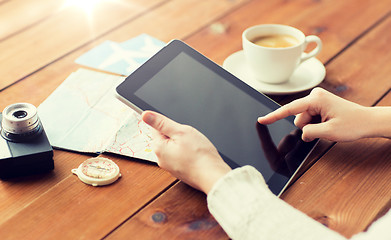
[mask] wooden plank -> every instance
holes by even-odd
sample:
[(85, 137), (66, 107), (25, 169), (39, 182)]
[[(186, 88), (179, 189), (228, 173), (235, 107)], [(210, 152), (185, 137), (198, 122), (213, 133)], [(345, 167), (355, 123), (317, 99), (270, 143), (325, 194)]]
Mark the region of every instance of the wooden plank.
[(63, 9), (64, 1), (38, 0), (14, 0), (12, 1), (0, 1), (0, 21), (2, 24), (0, 30), (0, 41), (27, 28), (39, 22), (44, 20), (52, 15), (56, 14)]
[[(329, 61), (352, 42), (363, 32), (370, 28), (390, 12), (391, 1), (388, 0), (383, 2), (377, 1), (342, 1), (338, 2), (330, 1), (310, 1), (304, 0), (300, 1), (269, 1), (266, 3), (262, 1), (252, 1), (250, 5), (245, 5), (228, 16), (220, 19), (216, 22), (226, 30), (218, 34), (206, 28), (187, 40), (188, 43), (219, 64), (222, 64), (224, 60), (231, 54), (242, 49), (241, 34), (247, 27), (259, 24), (268, 23), (272, 23), (287, 24), (299, 28), (307, 35), (316, 34), (323, 40), (323, 51), (316, 57), (324, 63)], [(281, 104), (285, 104), (297, 98), (307, 95), (311, 91), (305, 91), (301, 93), (292, 95), (288, 97), (275, 95), (268, 95), (274, 100)], [(329, 90), (334, 90), (322, 84), (321, 86)], [(203, 41), (208, 42), (208, 44), (203, 44)], [(355, 22), (350, 20), (355, 18)], [(347, 13), (346, 9), (350, 9)], [(259, 11), (252, 11), (256, 9)]]
[[(387, 205), (391, 196), (391, 192), (386, 190), (390, 182), (389, 147), (389, 140), (377, 140), (365, 140), (348, 144), (337, 144), (306, 173), (284, 196), (285, 200), (311, 216), (348, 237), (360, 231), (364, 230)], [(379, 67), (383, 63), (389, 62), (391, 54), (386, 54), (390, 49), (387, 43), (390, 39), (391, 35), (388, 30), (391, 26), (391, 19), (387, 19), (335, 59), (327, 67), (327, 79), (323, 86), (343, 97), (361, 104), (370, 106), (376, 103), (384, 93), (390, 89), (390, 82), (387, 78), (391, 73), (390, 69)], [(382, 101), (383, 105), (391, 105), (391, 99)], [(348, 159), (353, 159), (349, 166), (342, 163)], [(372, 43), (376, 38), (377, 44)], [(374, 190), (367, 191), (369, 187)], [(330, 179), (328, 182), (323, 179)]]
[[(206, 28), (185, 41), (216, 62), (220, 64), (231, 54), (242, 49), (241, 42), (241, 34), (249, 26), (265, 23), (278, 23), (291, 25), (300, 29), (307, 35), (312, 34), (318, 35), (323, 41), (323, 49), (318, 58), (325, 63), (329, 61), (356, 40), (357, 36), (371, 28), (384, 18), (391, 10), (390, 6), (391, 1), (348, 1), (332, 2), (334, 1), (313, 1), (309, 2), (305, 0), (292, 2), (280, 1), (270, 1), (266, 3), (262, 1), (252, 1), (251, 4), (245, 5), (231, 14), (218, 20), (217, 24), (221, 25), (225, 30), (219, 34)], [(284, 104), (302, 96), (307, 95), (310, 91), (306, 91), (302, 93), (293, 95), (287, 98), (279, 96), (269, 96), (281, 104)], [(327, 80), (329, 73), (327, 66), (326, 84), (320, 84), (327, 89), (333, 91), (344, 89), (343, 86), (328, 87)], [(252, 11), (252, 9), (260, 9), (257, 11)], [(295, 16), (288, 18), (285, 16)], [(350, 19), (356, 19), (352, 22)], [(346, 9), (350, 9), (347, 13)]]
[[(0, 43), (0, 50), (3, 54), (0, 57), (0, 61), (8, 64), (0, 65), (0, 74), (4, 76), (0, 84), (0, 90), (12, 83), (24, 77), (38, 69), (57, 60), (67, 53), (76, 49), (81, 45), (86, 44), (94, 38), (95, 44), (100, 43), (99, 36), (112, 27), (117, 26), (113, 22), (121, 24), (125, 21), (129, 21), (138, 14), (147, 10), (149, 5), (138, 6), (140, 4), (134, 4), (129, 7), (123, 7), (115, 1), (110, 1), (113, 7), (103, 6), (95, 11), (96, 18), (90, 23), (83, 13), (70, 9), (38, 25)], [(154, 36), (164, 35), (169, 37), (161, 38), (161, 40), (166, 41), (184, 36), (198, 29), (201, 24), (206, 24), (221, 15), (226, 11), (241, 4), (244, 0), (227, 1), (223, 0), (208, 2), (201, 2), (194, 1), (170, 1), (165, 3), (166, 7), (155, 9), (143, 17), (139, 17), (130, 24), (121, 25), (121, 31), (116, 31), (110, 35), (112, 40), (123, 41), (142, 33), (148, 33)], [(157, 20), (167, 24), (166, 26), (156, 27)], [(58, 29), (62, 29), (61, 34), (52, 34)], [(180, 14), (181, 9), (187, 9), (185, 14)], [(194, 25), (194, 19), (199, 20), (199, 24)], [(126, 18), (119, 21), (121, 17)], [(90, 29), (91, 26), (97, 29)], [(30, 42), (25, 40), (30, 38)], [(156, 2), (161, 0), (152, 0)]]
[(173, 187), (145, 208), (129, 221), (123, 224), (120, 229), (109, 235), (106, 239), (126, 239), (130, 236), (135, 239), (228, 239), (228, 237), (211, 215), (209, 213), (206, 205), (205, 194), (193, 189), (184, 183), (180, 182)]
[[(207, 1), (187, 0), (185, 1), (175, 0), (169, 2), (163, 7), (149, 12), (141, 17), (136, 19), (130, 24), (125, 25), (121, 27), (121, 31), (116, 31), (110, 34), (110, 38), (116, 39), (118, 41), (124, 41), (130, 37), (123, 32), (136, 34), (147, 33), (153, 36), (159, 37), (163, 41), (168, 42), (173, 39), (187, 39), (188, 36), (193, 34), (203, 27), (209, 28), (213, 22), (225, 15), (229, 12), (251, 0), (223, 0)], [(157, 27), (157, 22), (160, 25)], [(203, 40), (204, 44), (207, 41)]]
[[(389, 198), (388, 203), (386, 203), (382, 205), (382, 209), (380, 209), (375, 217), (368, 223), (370, 224), (374, 221), (381, 217), (388, 212), (391, 208), (391, 198)], [(391, 89), (389, 89), (389, 92), (381, 99), (379, 99), (379, 103), (378, 103), (374, 106), (391, 106)], [(388, 160), (390, 163), (390, 158), (388, 155)], [(388, 175), (390, 175), (390, 171), (388, 171)], [(369, 226), (368, 224), (367, 229)]]
[[(223, 0), (198, 3), (198, 0), (176, 0), (167, 3), (137, 18), (88, 44), (81, 46), (75, 50), (70, 52), (62, 58), (48, 64), (43, 70), (39, 70), (8, 89), (1, 91), (0, 98), (0, 109), (4, 109), (8, 105), (17, 102), (29, 102), (37, 106), (71, 73), (80, 66), (73, 62), (82, 54), (106, 40), (110, 40), (119, 42), (124, 41), (143, 33), (149, 34), (163, 41), (167, 42), (175, 38), (181, 39), (193, 33), (203, 26), (207, 25), (215, 19), (221, 16), (245, 2), (247, 0), (241, 0), (229, 1)], [(1, 65), (5, 68), (15, 68), (14, 64), (6, 61)], [(186, 14), (177, 15), (180, 9), (187, 9)], [(156, 26), (157, 22), (162, 25), (158, 29)], [(29, 89), (29, 94), (25, 94), (26, 89)], [(55, 53), (62, 50), (55, 49)], [(193, 19), (198, 16), (197, 21)], [(1, 80), (0, 84), (5, 83)]]
[[(390, 151), (391, 147), (391, 141), (387, 139), (366, 139), (349, 143), (338, 143), (299, 180), (298, 184), (296, 184), (285, 193), (282, 198), (289, 203), (325, 225), (341, 233), (347, 237), (359, 232), (367, 229), (373, 221), (384, 215), (390, 209), (391, 189), (391, 155)], [(389, 91), (388, 93), (376, 106), (391, 106), (391, 95)]]
[[(287, 191), (283, 198), (294, 206), (348, 237), (367, 228), (376, 217), (390, 207), (391, 191), (391, 164), (390, 141), (386, 139), (368, 139), (350, 143), (338, 143), (308, 171), (300, 178), (297, 183)], [(343, 97), (367, 106), (374, 105), (391, 87), (389, 79), (391, 69), (381, 66), (391, 60), (391, 54), (387, 54), (391, 49), (388, 43), (391, 39), (391, 34), (388, 30), (391, 26), (391, 18), (387, 18), (384, 22), (377, 26), (334, 60), (328, 66), (328, 77), (325, 86)], [(379, 104), (391, 106), (391, 98), (389, 94)]]
[[(46, 88), (43, 86), (45, 81), (45, 79), (51, 79), (49, 78), (44, 78), (50, 76), (54, 76), (54, 80), (52, 81), (57, 82), (52, 84), (52, 86), (54, 86), (60, 82), (60, 79), (65, 79), (59, 77), (63, 77), (68, 74), (71, 69), (75, 69), (77, 67), (73, 64), (72, 64), (70, 59), (74, 58), (78, 54), (74, 54), (68, 59), (66, 64), (62, 65), (57, 63), (50, 66), (50, 70), (45, 71), (45, 74), (40, 75), (40, 74), (35, 75), (34, 77), (23, 80), (22, 82), (17, 84), (18, 88), (22, 88), (22, 86), (25, 86), (29, 84), (31, 84), (31, 89), (35, 89), (32, 87), (36, 84), (40, 84), (39, 85), (45, 88), (45, 90), (42, 90), (41, 95), (33, 97), (33, 100), (39, 103), (41, 99), (42, 99), (46, 96), (43, 96), (44, 92), (48, 93), (50, 88), (50, 87)], [(10, 90), (7, 95), (3, 95), (3, 92), (1, 96), (1, 97), (7, 101), (12, 101), (17, 99), (15, 95), (14, 97), (14, 93), (19, 91), (14, 92)], [(39, 205), (34, 205), (37, 206), (43, 206), (38, 202), (42, 201), (46, 201), (47, 200), (44, 195), (37, 203)], [(159, 34), (164, 35), (163, 30), (158, 30)], [(28, 96), (20, 96), (20, 98), (27, 99), (28, 99)], [(22, 215), (18, 215), (19, 220), (23, 220)], [(57, 192), (58, 190), (57, 188), (53, 188), (55, 189), (49, 191)], [(168, 33), (165, 37), (172, 36), (172, 33)], [(39, 79), (41, 80), (31, 81), (29, 80), (32, 79)], [(149, 29), (157, 28), (155, 27), (157, 26), (154, 27), (153, 28), (150, 24)], [(29, 211), (28, 208), (29, 209), (31, 205), (29, 205), (27, 209), (25, 211)], [(20, 90), (21, 95), (23, 95), (23, 90)], [(141, 22), (140, 20), (140, 25), (133, 25), (136, 26), (141, 26)], [(157, 33), (153, 35), (159, 37)], [(64, 71), (65, 69), (65, 73), (61, 73), (61, 71)], [(137, 29), (134, 33), (138, 31), (141, 31)], [(1, 104), (3, 104), (3, 101), (0, 101)], [(12, 87), (11, 87), (10, 89), (16, 89)], [(118, 33), (118, 35), (116, 36), (122, 35)], [(25, 84), (25, 82), (30, 82)], [(151, 15), (149, 16), (153, 16), (155, 15)], [(181, 30), (183, 29), (185, 28), (181, 28)], [(22, 89), (26, 89), (28, 88), (24, 88)], [(67, 193), (66, 196), (68, 196)], [(190, 30), (189, 33), (191, 32)], [(187, 35), (182, 35), (185, 36)], [(39, 89), (38, 92), (40, 91)]]
[[(353, 41), (359, 35), (381, 19), (390, 11), (389, 3), (370, 2), (362, 1), (356, 5), (353, 1), (336, 2), (314, 1), (309, 4), (305, 1), (286, 2), (280, 1), (267, 2), (261, 1), (254, 1), (250, 3), (217, 21), (226, 30), (217, 34), (208, 27), (196, 34), (184, 40), (216, 62), (221, 64), (226, 57), (233, 52), (241, 49), (241, 33), (246, 27), (260, 23), (277, 22), (297, 26), (308, 34), (317, 33), (323, 39), (324, 49), (319, 57), (324, 62), (329, 61)], [(348, 155), (344, 150), (347, 145), (339, 145), (336, 150), (332, 149), (332, 153), (328, 153), (326, 158), (321, 161), (322, 165), (318, 165), (311, 168), (311, 174), (301, 178), (284, 194), (284, 199), (294, 206), (307, 213), (311, 216), (347, 236), (364, 229), (372, 220), (382, 207), (375, 206), (383, 206), (391, 192), (378, 190), (375, 194), (381, 193), (384, 198), (378, 198), (373, 195), (364, 201), (376, 201), (364, 214), (358, 216), (362, 206), (342, 210), (341, 206), (352, 199), (352, 192), (347, 190), (340, 199), (334, 198), (335, 202), (327, 204), (323, 202), (324, 206), (316, 204), (322, 199), (320, 195), (323, 188), (329, 195), (323, 195), (326, 200), (333, 194), (337, 197), (341, 192), (342, 187), (336, 186), (337, 191), (331, 186), (330, 182), (323, 179), (332, 179), (338, 177), (347, 179), (340, 185), (345, 185), (353, 181), (361, 186), (360, 191), (354, 192), (353, 197), (362, 196), (364, 191), (375, 184), (379, 187), (391, 180), (389, 176), (383, 179), (376, 178), (366, 183), (358, 182), (369, 173), (360, 170), (373, 163), (370, 159), (357, 161), (363, 164), (356, 168), (346, 164), (346, 174), (338, 175), (342, 171), (341, 166), (337, 165), (332, 169), (327, 165), (329, 161), (339, 162), (335, 160), (346, 155), (354, 158), (368, 156), (364, 151), (356, 152), (356, 148), (350, 149)], [(140, 228), (144, 232), (153, 232), (154, 225), (149, 222), (154, 212), (168, 200), (175, 201), (176, 210), (180, 210), (183, 206), (199, 204), (197, 200), (183, 200), (179, 197), (183, 195), (176, 185), (154, 203), (148, 206), (113, 233), (112, 237), (124, 236)], [(375, 139), (375, 143), (361, 142), (360, 146), (374, 145), (379, 157), (383, 155), (383, 161), (377, 160), (373, 171), (377, 172), (388, 166), (384, 162), (384, 156), (389, 155), (389, 142)], [(335, 223), (335, 218), (339, 220), (339, 216), (324, 214), (327, 207), (337, 212), (348, 220)], [(330, 147), (331, 143), (322, 142), (322, 149), (315, 153), (312, 158), (320, 157)], [(342, 19), (358, 19), (359, 24), (348, 21), (344, 25), (336, 22), (341, 20), (340, 15), (343, 15)], [(180, 225), (178, 218), (173, 214), (166, 214), (168, 219), (175, 218), (170, 224)], [(163, 233), (168, 237), (180, 235), (181, 229), (175, 232)], [(312, 191), (317, 192), (316, 199), (309, 197), (303, 200), (303, 196), (308, 195)], [(295, 15), (294, 13), (303, 8), (303, 4), (307, 4), (303, 14)], [(311, 186), (296, 193), (296, 189), (308, 185), (307, 182), (311, 182)], [(376, 32), (385, 31), (389, 26), (382, 23), (382, 29)], [(376, 92), (373, 96), (369, 95), (374, 100), (380, 97)], [(198, 212), (207, 214), (207, 210), (200, 208)], [(353, 5), (355, 6), (347, 13), (346, 8)], [(328, 174), (336, 174), (331, 177), (323, 178)], [(296, 16), (293, 18), (286, 18), (287, 15)], [(354, 48), (353, 52), (357, 52), (359, 48)], [(259, 11), (250, 11), (253, 9), (259, 9)], [(340, 56), (344, 61), (348, 60)]]
[[(358, 103), (363, 105), (370, 106), (374, 105), (387, 90), (390, 86), (387, 76), (391, 73), (385, 68), (378, 67), (381, 61), (389, 62), (391, 55), (382, 53), (381, 48), (390, 50), (387, 43), (390, 39), (390, 34), (382, 35), (389, 32), (390, 22), (390, 17), (388, 13), (377, 22), (376, 21), (365, 36), (365, 33), (363, 39), (358, 38), (352, 41), (358, 44), (354, 44), (346, 51), (342, 51), (342, 54), (335, 59), (329, 59), (330, 62), (326, 65), (327, 73), (325, 80), (320, 86), (344, 98)], [(284, 104), (300, 97), (308, 95), (310, 91), (306, 91), (301, 93), (279, 99), (280, 104)], [(304, 167), (306, 169), (314, 163), (317, 159), (312, 157)], [(365, 62), (365, 61), (376, 57), (380, 56), (379, 63)], [(372, 46), (371, 42), (378, 38), (380, 39), (381, 45)], [(331, 148), (331, 143), (328, 144), (323, 141), (323, 149)], [(362, 67), (364, 65), (367, 67)]]
[(0, 62), (5, 63), (0, 65), (0, 73), (3, 77), (0, 83), (0, 90), (9, 85), (21, 79), (81, 46), (95, 39), (101, 35), (113, 29), (130, 20), (136, 16), (159, 4), (163, 0), (140, 1), (135, 3), (123, 4), (117, 1), (101, 1), (95, 7), (90, 16), (78, 8), (70, 7), (55, 14), (46, 20), (39, 22), (35, 25), (28, 28), (18, 34), (9, 37), (0, 42)]
[(381, 24), (376, 27), (337, 58), (327, 65), (327, 76), (326, 81), (320, 85), (342, 97), (366, 106), (371, 106), (375, 104), (377, 100), (391, 88), (390, 76), (391, 72), (390, 68), (386, 67), (387, 63), (391, 61), (391, 47), (389, 43), (391, 40), (391, 33), (389, 30), (391, 27), (391, 16), (389, 16)]
[[(245, 5), (231, 14), (218, 20), (218, 24), (226, 30), (219, 33), (214, 32), (209, 28), (203, 30), (186, 40), (187, 42), (218, 63), (222, 64), (223, 60), (232, 53), (241, 49), (241, 34), (244, 29), (250, 26), (262, 23), (281, 23), (295, 26), (302, 30), (307, 34), (317, 34), (322, 38), (324, 45), (322, 52), (319, 57), (323, 62), (328, 62), (337, 54), (352, 42), (356, 40), (356, 36), (375, 25), (380, 21), (390, 12), (390, 4), (385, 2), (374, 4), (367, 1), (353, 4), (355, 7), (347, 13), (345, 9), (350, 4), (346, 1), (337, 3), (333, 2), (318, 1), (308, 4), (303, 8), (303, 4), (306, 1), (290, 3), (275, 1), (270, 1), (266, 3), (257, 1), (253, 1), (252, 3)], [(346, 66), (340, 62), (350, 62), (350, 56), (345, 56), (343, 60), (337, 62), (337, 63), (326, 66), (327, 72), (326, 80), (321, 86), (339, 95), (362, 104), (371, 105), (382, 95), (381, 85), (375, 85), (381, 89), (375, 96), (371, 96), (362, 92), (354, 92), (353, 86), (344, 86), (340, 84), (330, 83), (329, 79), (336, 78), (341, 80), (340, 72), (345, 71), (346, 67), (351, 69), (349, 71), (354, 72), (353, 64)], [(307, 169), (320, 155), (333, 144), (322, 141), (321, 145), (317, 148), (316, 154), (311, 155), (307, 164), (303, 169)], [(307, 95), (309, 91), (287, 97), (270, 96), (275, 100), (282, 104), (292, 101), (294, 99)], [(351, 91), (351, 96), (358, 96), (372, 99), (367, 102), (361, 102), (356, 100), (349, 96), (341, 95), (341, 92), (348, 89)], [(351, 21), (345, 21), (349, 26), (339, 24), (333, 21), (340, 21), (339, 15), (347, 19), (357, 19), (361, 24), (356, 24)], [(289, 20), (284, 16), (288, 15), (293, 17), (295, 11), (299, 12), (301, 7), (304, 13)], [(385, 62), (389, 61), (387, 56), (383, 56), (378, 62)], [(375, 65), (370, 65), (374, 69), (366, 74), (370, 75), (377, 71)], [(362, 86), (358, 84), (364, 92), (373, 86)], [(383, 31), (387, 32), (388, 25), (377, 31)], [(338, 71), (331, 70), (334, 65), (339, 66)], [(382, 40), (383, 44), (390, 40), (387, 37)], [(381, 45), (379, 49), (386, 47), (388, 50), (388, 45)], [(250, 9), (260, 9), (260, 11), (255, 12)], [(385, 73), (383, 80), (388, 81)], [(265, 14), (272, 11), (276, 14)], [(209, 44), (202, 44), (206, 40)], [(306, 20), (311, 18), (311, 23)], [(345, 32), (345, 27), (350, 30)], [(354, 58), (358, 62), (360, 58)], [(316, 14), (310, 15), (312, 11)], [(355, 51), (360, 50), (355, 47)], [(366, 84), (371, 84), (367, 80)], [(368, 51), (367, 54), (373, 54)], [(383, 90), (387, 89), (386, 85)]]
[(215, 21), (226, 29), (220, 33), (206, 28), (186, 40), (191, 45), (216, 62), (220, 65), (231, 54), (242, 49), (241, 36), (242, 32), (250, 26), (267, 23), (272, 23), (287, 24), (298, 28), (303, 31), (306, 35), (314, 34), (320, 37), (324, 44), (323, 49), (318, 57), (324, 63), (328, 61), (354, 40), (359, 35), (391, 11), (391, 1), (362, 0), (356, 1), (352, 0), (344, 1), (310, 1), (306, 0), (288, 1), (281, 0), (275, 1), (267, 1), (255, 0), (245, 5), (226, 16)]
[(36, 199), (40, 195), (48, 191), (49, 189), (69, 176), (71, 169), (76, 168), (78, 163), (80, 163), (90, 157), (88, 156), (83, 156), (73, 153), (54, 150), (55, 171), (46, 174), (15, 179), (4, 181), (0, 181), (0, 224), (2, 224)]
[[(101, 239), (109, 232), (124, 221), (132, 214), (145, 204), (148, 200), (153, 198), (175, 179), (170, 175), (154, 165), (133, 161), (125, 161), (121, 157), (109, 156), (120, 168), (122, 176), (118, 181), (111, 185), (103, 187), (94, 187), (84, 184), (74, 175), (70, 174), (55, 186), (49, 189), (44, 193), (0, 225), (0, 234), (3, 239)], [(8, 191), (2, 191), (3, 195), (15, 190), (14, 186), (6, 186)], [(30, 184), (24, 181), (19, 183), (21, 190), (27, 190), (21, 186)], [(17, 194), (13, 193), (9, 195), (16, 201)], [(78, 162), (73, 161), (74, 167), (78, 167)], [(36, 182), (35, 187), (42, 183)], [(77, 160), (84, 160), (80, 156)], [(66, 169), (69, 174), (70, 169)]]
[[(54, 174), (34, 180), (36, 183), (29, 186), (28, 182), (22, 181), (17, 188), (14, 183), (10, 185), (4, 182), (0, 182), (0, 203), (0, 219), (5, 219), (0, 226), (0, 235), (3, 236), (3, 232), (19, 231), (17, 237), (29, 234), (38, 234), (40, 229), (32, 230), (31, 222), (33, 217), (24, 217), (42, 208), (41, 215), (34, 220), (36, 224), (44, 227), (49, 226), (49, 220), (59, 218), (59, 213), (53, 213), (54, 209), (66, 208), (68, 203), (64, 201), (48, 204), (58, 193), (64, 200), (77, 192), (88, 198), (84, 205), (70, 209), (70, 213), (66, 215), (67, 221), (56, 228), (58, 237), (69, 227), (74, 228), (74, 233), (87, 231), (90, 237), (95, 234), (100, 236), (104, 233), (88, 223), (94, 221), (97, 226), (101, 226), (107, 222), (108, 216), (103, 214), (98, 216), (82, 216), (82, 207), (86, 207), (95, 200), (104, 197), (100, 193), (95, 197), (89, 195), (87, 190), (77, 185), (76, 190), (69, 190), (69, 186), (74, 186), (74, 177), (69, 171), (88, 157), (84, 155), (60, 151), (56, 151), (55, 161), (56, 167)], [(98, 44), (107, 39), (119, 41), (134, 37), (144, 29), (137, 29), (143, 24), (145, 32), (151, 34), (152, 30), (156, 28), (156, 21), (162, 25), (162, 30), (152, 35), (163, 40), (186, 36), (202, 26), (209, 23), (213, 19), (241, 3), (240, 1), (213, 1), (210, 6), (213, 6), (214, 11), (204, 11), (210, 5), (198, 4), (192, 0), (186, 1), (178, 0), (177, 4), (186, 9), (190, 9), (187, 14), (176, 15), (179, 10), (175, 8), (176, 4), (167, 4), (161, 6), (135, 20), (88, 45), (82, 47), (64, 57), (59, 61), (54, 62), (43, 69), (2, 91), (0, 95), (0, 109), (14, 102), (29, 102), (37, 106), (72, 72), (79, 67), (74, 61), (77, 57)], [(122, 181), (129, 188), (121, 192), (128, 201), (122, 201), (120, 196), (113, 197), (112, 207), (115, 202), (120, 209), (124, 210), (121, 214), (117, 212), (112, 224), (105, 226), (106, 230), (125, 220), (130, 215), (147, 202), (163, 188), (174, 182), (174, 178), (168, 176), (155, 166), (150, 166), (147, 162), (127, 164), (126, 158), (118, 158), (118, 164), (124, 164), (121, 168), (129, 169), (135, 166), (146, 169), (139, 172), (136, 176), (146, 177), (146, 182), (140, 182)], [(138, 191), (150, 191), (150, 195), (145, 195), (131, 206), (119, 206), (131, 200)], [(22, 229), (9, 228), (11, 223), (17, 223), (18, 225), (26, 223), (26, 227)], [(197, 15), (202, 16), (198, 21), (190, 21), (188, 17)], [(187, 28), (179, 28), (182, 22), (188, 22)], [(50, 231), (47, 236), (53, 237), (54, 231)], [(87, 221), (80, 223), (79, 217)], [(124, 175), (120, 182), (127, 177), (133, 177)], [(9, 196), (18, 196), (8, 200)], [(148, 171), (153, 177), (148, 178)], [(79, 223), (74, 225), (72, 219)], [(158, 189), (154, 184), (160, 184)], [(178, 27), (179, 32), (174, 31)], [(7, 208), (7, 212), (2, 210)]]
[[(37, 106), (71, 73), (76, 70), (80, 66), (75, 64), (74, 60), (87, 51), (108, 39), (120, 42), (136, 36), (142, 33), (147, 33), (163, 41), (167, 42), (175, 38), (184, 38), (203, 26), (209, 23), (220, 16), (241, 4), (245, 0), (239, 1), (227, 1), (223, 0), (210, 2), (209, 6), (206, 1), (198, 5), (196, 0), (189, 0), (185, 1), (177, 0), (168, 3), (122, 26), (110, 33), (99, 38), (88, 44), (84, 45), (60, 59), (60, 62), (52, 62), (40, 70), (18, 83), (1, 92), (0, 97), (0, 109), (4, 109), (6, 106), (15, 102), (29, 102)], [(1, 65), (5, 68), (9, 67), (11, 68), (16, 67), (8, 61)], [(184, 14), (177, 16), (178, 9), (190, 9)], [(162, 26), (158, 29), (155, 22), (159, 22)], [(195, 16), (203, 16), (196, 19), (199, 21), (193, 21)], [(29, 94), (25, 94), (26, 89), (29, 89)]]
[(391, 153), (391, 141), (383, 139), (368, 139), (349, 143), (338, 143), (308, 171), (290, 188), (286, 192), (282, 197), (286, 201), (295, 207), (332, 229), (348, 237), (365, 229), (373, 221), (380, 211), (388, 204), (391, 197), (391, 163), (390, 159)]

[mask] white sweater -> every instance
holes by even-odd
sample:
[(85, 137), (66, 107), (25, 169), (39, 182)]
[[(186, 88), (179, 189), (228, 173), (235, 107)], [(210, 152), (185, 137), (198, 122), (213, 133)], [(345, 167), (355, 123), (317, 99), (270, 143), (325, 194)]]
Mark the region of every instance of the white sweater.
[[(250, 239), (285, 240), (335, 240), (346, 239), (345, 237), (333, 231), (294, 208), (273, 194), (268, 188), (261, 174), (254, 168), (250, 166), (246, 166), (232, 170), (227, 174), (214, 185), (207, 198), (209, 210), (225, 231), (229, 237), (235, 240)], [(362, 232), (350, 238), (356, 240), (391, 240), (391, 210), (385, 216), (373, 223), (367, 232)]]

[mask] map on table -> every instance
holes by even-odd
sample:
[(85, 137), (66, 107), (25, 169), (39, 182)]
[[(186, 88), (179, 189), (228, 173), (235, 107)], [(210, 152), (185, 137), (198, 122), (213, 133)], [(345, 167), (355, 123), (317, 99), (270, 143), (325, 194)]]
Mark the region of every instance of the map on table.
[(77, 63), (86, 66), (115, 73), (126, 76), (130, 74), (157, 52), (166, 44), (163, 42), (146, 34), (141, 34), (141, 35), (121, 43), (119, 43), (112, 41), (106, 41), (81, 56), (74, 61)]
[[(83, 69), (79, 69), (68, 77), (38, 108), (38, 113), (50, 142), (53, 147), (81, 152), (94, 153), (109, 152), (155, 162), (157, 158), (151, 148), (151, 128), (142, 121), (140, 115), (120, 101), (115, 96), (115, 89), (124, 77)], [(142, 34), (136, 37), (121, 43), (106, 41), (77, 58), (75, 62), (82, 65), (126, 76), (130, 74), (140, 66), (163, 47), (165, 43), (146, 34)]]
[(38, 113), (50, 142), (53, 147), (81, 152), (96, 153), (109, 152), (141, 159), (156, 162), (157, 158), (151, 148), (151, 138), (150, 136), (151, 128), (140, 119), (140, 115), (115, 97), (115, 88), (125, 78), (119, 76), (83, 69), (79, 69), (68, 77), (38, 108)]

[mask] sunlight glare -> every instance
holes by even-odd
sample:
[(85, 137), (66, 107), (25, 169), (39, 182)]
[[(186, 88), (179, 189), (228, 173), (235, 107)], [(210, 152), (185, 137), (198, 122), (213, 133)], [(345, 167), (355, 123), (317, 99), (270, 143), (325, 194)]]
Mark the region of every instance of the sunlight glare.
[(77, 7), (82, 9), (86, 12), (91, 12), (95, 6), (96, 5), (100, 2), (104, 1), (102, 0), (66, 0), (65, 2), (65, 6), (68, 7)]

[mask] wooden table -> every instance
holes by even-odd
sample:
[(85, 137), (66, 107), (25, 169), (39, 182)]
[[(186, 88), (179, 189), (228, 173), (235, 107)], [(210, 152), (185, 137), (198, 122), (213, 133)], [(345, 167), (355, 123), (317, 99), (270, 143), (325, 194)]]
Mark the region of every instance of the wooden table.
[[(326, 66), (327, 76), (320, 86), (346, 99), (368, 106), (391, 105), (391, 0), (295, 0), (291, 1), (233, 0), (129, 0), (101, 1), (88, 13), (77, 7), (63, 7), (63, 1), (45, 0), (0, 0), (0, 109), (16, 102), (28, 102), (37, 106), (74, 71), (81, 67), (74, 62), (77, 57), (106, 40), (125, 41), (144, 32), (166, 42), (174, 38), (183, 40), (219, 64), (232, 53), (241, 49), (241, 33), (247, 27), (263, 23), (278, 23), (291, 25), (300, 29), (306, 34), (316, 34), (323, 40), (324, 48), (318, 57)], [(55, 169), (52, 173), (9, 181), (0, 181), (0, 239), (227, 239), (227, 236), (207, 210), (205, 195), (185, 185), (154, 164), (114, 155), (108, 156), (120, 166), (123, 177), (116, 183), (110, 186), (96, 188), (83, 184), (69, 171), (91, 156), (66, 151), (54, 150)], [(367, 228), (372, 222), (391, 207), (391, 141), (384, 139), (365, 139), (349, 143), (333, 143), (322, 141), (311, 156), (308, 164), (302, 170), (299, 178), (281, 197), (293, 206), (332, 229), (348, 237)], [(307, 94), (308, 90), (296, 95), (270, 97), (283, 104)]]

